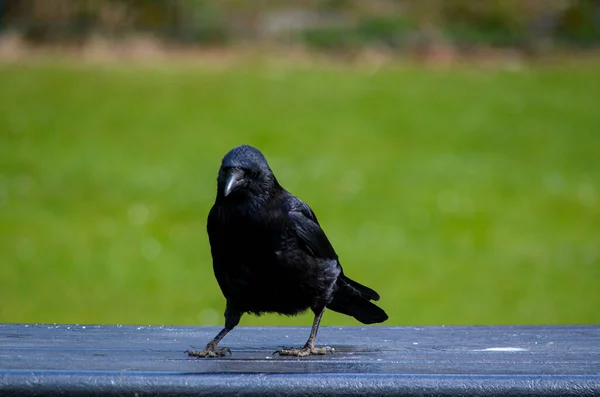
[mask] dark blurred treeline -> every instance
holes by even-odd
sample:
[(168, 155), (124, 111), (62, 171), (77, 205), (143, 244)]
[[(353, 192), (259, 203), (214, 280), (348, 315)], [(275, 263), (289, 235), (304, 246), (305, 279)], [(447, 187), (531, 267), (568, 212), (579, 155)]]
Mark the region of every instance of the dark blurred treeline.
[(534, 52), (563, 48), (592, 49), (600, 44), (600, 1), (596, 0), (309, 0), (299, 1), (187, 0), (0, 0), (0, 33), (16, 34), (33, 44), (85, 44), (90, 38), (97, 37), (117, 40), (131, 35), (148, 34), (166, 44), (219, 46), (243, 44), (250, 45), (300, 46), (327, 51), (349, 51), (371, 47), (388, 51), (403, 51), (441, 46), (465, 50), (476, 48), (508, 48)]

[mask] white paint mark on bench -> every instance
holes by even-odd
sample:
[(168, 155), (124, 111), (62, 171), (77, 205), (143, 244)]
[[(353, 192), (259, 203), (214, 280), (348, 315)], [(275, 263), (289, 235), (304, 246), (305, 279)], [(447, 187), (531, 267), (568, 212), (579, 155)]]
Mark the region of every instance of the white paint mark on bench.
[(502, 352), (510, 352), (527, 351), (528, 349), (516, 347), (491, 347), (489, 348), (471, 350), (474, 351), (483, 351)]

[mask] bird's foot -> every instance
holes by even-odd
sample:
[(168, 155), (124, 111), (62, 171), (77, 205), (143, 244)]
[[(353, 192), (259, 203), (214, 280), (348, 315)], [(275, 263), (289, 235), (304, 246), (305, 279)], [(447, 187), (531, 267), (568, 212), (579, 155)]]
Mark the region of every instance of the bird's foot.
[(218, 348), (215, 346), (207, 346), (204, 350), (200, 351), (188, 350), (186, 352), (189, 356), (198, 357), (224, 357), (228, 352), (231, 356), (231, 351), (228, 347)]
[(288, 356), (305, 357), (311, 355), (324, 355), (334, 353), (335, 349), (328, 346), (319, 348), (306, 346), (302, 348), (287, 348), (281, 349), (275, 352), (281, 356)]

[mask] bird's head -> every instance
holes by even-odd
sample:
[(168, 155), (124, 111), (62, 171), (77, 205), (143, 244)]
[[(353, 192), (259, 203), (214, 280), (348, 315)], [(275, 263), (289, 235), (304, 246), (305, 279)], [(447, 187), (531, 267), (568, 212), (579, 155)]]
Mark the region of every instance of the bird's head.
[(223, 158), (218, 177), (218, 188), (217, 197), (240, 197), (244, 195), (257, 196), (264, 194), (274, 187), (279, 186), (272, 171), (269, 166), (266, 159), (258, 149), (247, 145), (241, 145), (230, 150)]

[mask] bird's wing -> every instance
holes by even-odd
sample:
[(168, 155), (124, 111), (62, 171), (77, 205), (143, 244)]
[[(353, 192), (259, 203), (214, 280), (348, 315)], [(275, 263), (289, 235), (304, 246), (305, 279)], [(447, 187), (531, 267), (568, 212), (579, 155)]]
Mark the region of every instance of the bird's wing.
[(308, 251), (315, 257), (330, 259), (335, 259), (340, 270), (340, 276), (337, 280), (341, 287), (348, 287), (350, 291), (370, 300), (379, 300), (379, 295), (376, 291), (357, 282), (345, 276), (342, 268), (334, 249), (321, 228), (312, 209), (305, 203), (296, 197), (292, 196), (290, 200), (290, 209), (289, 213), (294, 222), (297, 235)]
[(309, 253), (315, 257), (325, 259), (333, 259), (337, 260), (337, 255), (335, 251), (324, 232), (321, 228), (315, 215), (311, 208), (301, 200), (294, 196), (290, 196), (287, 201), (288, 213), (294, 230), (299, 242)]

